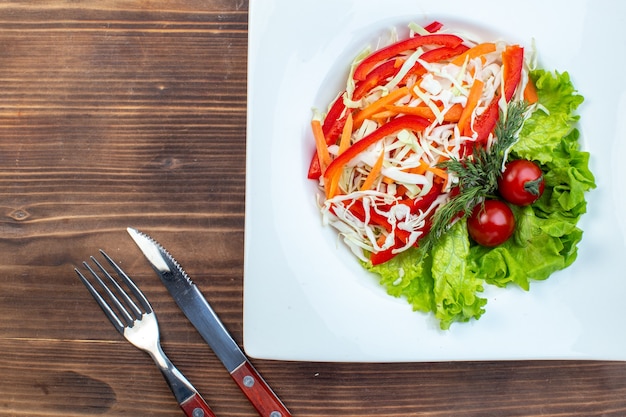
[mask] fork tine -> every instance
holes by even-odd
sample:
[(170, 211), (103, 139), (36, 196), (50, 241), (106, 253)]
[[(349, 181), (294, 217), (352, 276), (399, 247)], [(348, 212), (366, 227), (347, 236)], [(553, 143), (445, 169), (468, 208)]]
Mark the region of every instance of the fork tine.
[(114, 269), (118, 275), (127, 286), (140, 304), (146, 313), (147, 314), (151, 313), (153, 310), (149, 302), (143, 293), (126, 273), (102, 250), (100, 252), (107, 261)]
[[(121, 302), (117, 297), (113, 296), (113, 291), (110, 295), (115, 298), (114, 302), (116, 306), (122, 309), (122, 313), (128, 321), (128, 326), (132, 327), (134, 320), (142, 318), (142, 312), (139, 308), (122, 287), (100, 263), (93, 256), (89, 258), (100, 270), (114, 287), (115, 291), (122, 300)], [(131, 311), (130, 314), (123, 305), (128, 307)], [(117, 271), (121, 271), (121, 269), (115, 265)]]
[[(123, 334), (125, 326), (108, 304), (100, 294), (93, 286), (89, 280), (84, 276), (78, 268), (73, 268), (92, 296), (97, 302), (118, 332)], [(91, 270), (87, 264), (86, 266)]]
[[(83, 262), (83, 264), (92, 275), (98, 282), (105, 292), (108, 298), (122, 316), (120, 321), (125, 321), (125, 327), (132, 327), (136, 317), (140, 317), (141, 316), (133, 316), (119, 299), (113, 292), (110, 287), (106, 284), (100, 276), (87, 262)], [(98, 268), (116, 288), (116, 292), (125, 295), (124, 291), (119, 287), (119, 285), (93, 256), (90, 258)], [(135, 310), (131, 311), (134, 313), (138, 308), (134, 306)]]
[[(83, 266), (89, 271), (93, 278), (99, 285), (102, 289), (102, 293), (97, 290), (91, 282), (78, 268), (74, 268), (77, 274), (114, 326), (120, 333), (124, 334), (126, 328), (132, 328), (137, 321), (142, 319), (143, 315), (153, 313), (151, 306), (144, 295), (128, 275), (102, 250), (99, 250), (103, 256), (116, 272), (116, 273), (134, 296), (145, 312), (141, 310), (127, 292), (99, 261), (94, 257), (90, 255), (90, 259), (105, 278), (101, 278), (101, 275), (92, 268), (89, 263), (83, 261)], [(109, 284), (105, 283), (105, 279)], [(113, 290), (109, 287), (113, 286)]]

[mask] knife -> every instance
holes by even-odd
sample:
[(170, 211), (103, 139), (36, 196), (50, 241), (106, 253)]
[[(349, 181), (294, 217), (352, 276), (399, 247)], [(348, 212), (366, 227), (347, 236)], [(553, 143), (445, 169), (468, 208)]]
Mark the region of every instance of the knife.
[(128, 227), (128, 232), (145, 256), (181, 309), (221, 361), (233, 379), (261, 417), (291, 417), (291, 414), (254, 367), (231, 336), (219, 318), (200, 291), (172, 256), (158, 243), (147, 235), (133, 228)]

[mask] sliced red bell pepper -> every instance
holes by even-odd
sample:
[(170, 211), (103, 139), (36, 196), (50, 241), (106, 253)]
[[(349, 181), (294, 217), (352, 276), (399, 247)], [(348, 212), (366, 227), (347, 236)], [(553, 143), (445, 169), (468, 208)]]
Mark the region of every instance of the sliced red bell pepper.
[[(349, 207), (350, 212), (363, 222), (365, 222), (367, 217), (369, 218), (369, 224), (381, 227), (389, 233), (393, 232), (393, 229), (387, 218), (377, 212), (370, 210), (369, 215), (367, 215), (364, 208), (361, 200), (355, 200)], [(401, 241), (405, 243), (407, 242), (410, 236), (410, 232), (396, 228), (395, 233), (397, 238)]]
[[(401, 239), (396, 239), (395, 244), (391, 247), (382, 251), (374, 252), (370, 254), (370, 262), (374, 265), (378, 265), (386, 262), (392, 259), (399, 254), (393, 251), (402, 247), (406, 244), (406, 239), (403, 243)], [(414, 246), (418, 247), (421, 239), (428, 234), (432, 226), (432, 215), (426, 219), (424, 227), (422, 229), (423, 234), (416, 241)]]
[(503, 65), (504, 93), (506, 101), (509, 102), (514, 94), (520, 82), (524, 59), (524, 49), (518, 45), (508, 45), (502, 55)]
[(473, 129), (477, 135), (476, 143), (480, 144), (484, 144), (495, 127), (499, 118), (499, 103), (500, 95), (496, 95), (483, 113), (474, 120)]
[(342, 94), (338, 96), (330, 108), (324, 119), (322, 126), (322, 130), (324, 134), (327, 139), (327, 144), (334, 143), (338, 136), (341, 132), (343, 126), (337, 127), (338, 122), (341, 120), (342, 113), (344, 112), (345, 106)]
[(409, 50), (415, 49), (422, 46), (429, 45), (433, 45), (444, 46), (453, 48), (463, 43), (463, 39), (455, 35), (447, 34), (429, 34), (431, 35), (416, 36), (394, 43), (375, 52), (364, 59), (356, 68), (353, 78), (357, 81), (363, 81), (374, 67), (390, 58)]
[(370, 261), (373, 266), (382, 264), (394, 258), (398, 254), (393, 252), (397, 248), (396, 245), (384, 250), (376, 252), (372, 252), (370, 255)]
[[(517, 45), (506, 46), (505, 50), (502, 54), (503, 68), (502, 72), (504, 87), (504, 96), (507, 102), (511, 100), (520, 82), (523, 65), (524, 56), (524, 52), (523, 48)], [(499, 118), (499, 101), (501, 96), (498, 94), (492, 100), (485, 111), (476, 119), (473, 126), (473, 130), (477, 133), (476, 143), (482, 144), (486, 142), (490, 134), (495, 127)]]
[(464, 44), (460, 44), (459, 46), (453, 47), (444, 46), (439, 48), (433, 49), (422, 54), (419, 58), (425, 61), (433, 63), (442, 61), (450, 59), (462, 54), (470, 48)]
[[(370, 262), (374, 265), (379, 265), (392, 259), (398, 254), (393, 252), (396, 249), (404, 246), (410, 237), (410, 233), (401, 229), (396, 229), (396, 240), (395, 245), (385, 250), (377, 252), (371, 253), (370, 258)], [(434, 187), (430, 192), (420, 199), (415, 201), (412, 206), (412, 212), (417, 212), (418, 209), (427, 209), (441, 193), (441, 191)], [(425, 221), (420, 238), (416, 241), (415, 246), (419, 246), (420, 239), (427, 235), (432, 225), (432, 219), (433, 213), (431, 213)], [(407, 204), (406, 201), (401, 203)]]
[(320, 178), (321, 176), (321, 167), (320, 165), (318, 156), (316, 152), (315, 152), (311, 160), (307, 174), (307, 178), (309, 179), (316, 180)]
[(394, 60), (390, 60), (377, 67), (369, 73), (365, 79), (357, 84), (353, 93), (352, 99), (356, 101), (361, 99), (365, 95), (374, 88), (382, 84), (383, 82), (397, 73), (402, 66)]
[(423, 28), (428, 32), (433, 33), (439, 31), (443, 26), (443, 24), (437, 21), (433, 21), (428, 25)]
[[(354, 200), (349, 206), (350, 212), (363, 222), (365, 222), (368, 216), (363, 205), (362, 200)], [(391, 225), (389, 223), (387, 218), (378, 213), (374, 211), (370, 211), (369, 215), (369, 219), (372, 224), (379, 226), (390, 232), (392, 231)]]
[[(454, 48), (442, 47), (429, 51), (421, 55), (420, 58), (428, 62), (437, 62), (445, 59), (449, 59), (461, 54), (469, 48), (462, 44)], [(417, 62), (409, 70), (400, 83), (400, 85), (406, 84), (407, 79), (411, 76), (415, 75), (418, 78), (425, 74), (427, 71), (421, 63)]]
[[(403, 247), (410, 237), (410, 232), (395, 228), (395, 239), (394, 243), (390, 248), (375, 252), (370, 253), (370, 260), (373, 265), (383, 264), (397, 255), (394, 251), (395, 249)], [(370, 223), (384, 228), (389, 232), (391, 232), (391, 227), (388, 222), (387, 219), (377, 213), (370, 212)], [(352, 205), (349, 210), (362, 221), (365, 221), (365, 213), (362, 205)]]
[(423, 211), (429, 208), (431, 205), (442, 193), (441, 189), (433, 186), (429, 192), (425, 195), (419, 198), (414, 200), (413, 204), (411, 206), (411, 212), (414, 214), (421, 210)]
[[(342, 117), (345, 107), (343, 99), (343, 94), (340, 94), (331, 106), (326, 116), (322, 125), (322, 129), (328, 146), (335, 143), (341, 132), (345, 123), (346, 116)], [(317, 154), (314, 152), (308, 168), (307, 178), (316, 180), (320, 178), (321, 174), (321, 168)]]
[(416, 62), (409, 70), (402, 80), (399, 85), (406, 85), (408, 78), (414, 75), (418, 79), (424, 75), (427, 71), (425, 67), (420, 63)]
[(406, 129), (416, 132), (424, 130), (431, 123), (426, 119), (420, 116), (408, 115), (404, 115), (396, 118), (385, 124), (352, 145), (344, 152), (332, 161), (325, 171), (324, 176), (327, 181), (338, 175), (345, 165), (356, 156), (378, 141), (388, 136), (401, 130)]

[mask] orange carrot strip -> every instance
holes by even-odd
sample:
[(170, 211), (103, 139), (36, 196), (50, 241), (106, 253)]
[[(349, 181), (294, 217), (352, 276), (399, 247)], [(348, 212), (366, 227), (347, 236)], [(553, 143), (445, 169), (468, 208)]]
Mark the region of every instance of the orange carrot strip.
[(474, 110), (475, 109), (482, 94), (484, 86), (484, 82), (478, 79), (475, 79), (470, 89), (466, 104), (460, 117), (458, 123), (459, 130), (461, 134), (465, 135), (469, 129), (471, 119), (471, 115)]
[(317, 154), (320, 162), (321, 172), (323, 173), (331, 162), (331, 160), (320, 120), (315, 119), (311, 121), (311, 125), (316, 145)]
[(431, 122), (434, 118), (434, 113), (429, 107), (425, 105), (413, 106), (398, 106), (390, 105), (385, 107), (388, 111), (392, 111), (396, 114), (407, 114), (420, 116), (430, 120)]
[[(384, 108), (397, 114), (402, 114), (417, 115), (425, 118), (432, 122), (436, 119), (436, 116), (430, 107), (425, 105), (415, 106), (395, 106), (391, 105)], [(455, 104), (449, 108), (444, 115), (444, 121), (449, 122), (457, 122), (461, 115), (463, 108), (460, 104)], [(442, 106), (439, 110), (443, 110)]]
[(420, 165), (414, 168), (412, 168), (410, 172), (413, 173), (421, 175), (423, 175), (426, 171), (429, 166), (425, 161), (421, 160), (420, 161)]
[(434, 174), (439, 177), (444, 178), (444, 179), (448, 177), (448, 175), (446, 171), (440, 168), (429, 166), (426, 169)]
[(402, 171), (412, 174), (416, 174), (421, 175), (425, 172), (425, 169), (422, 169), (421, 166), (416, 166), (418, 167), (412, 167), (403, 169)]
[(383, 110), (383, 111), (376, 113), (370, 117), (376, 121), (384, 120), (394, 116), (398, 113), (388, 110)]
[(463, 111), (463, 107), (462, 105), (457, 103), (452, 106), (448, 109), (444, 115), (444, 121), (449, 122), (457, 122), (460, 118)]
[(385, 234), (381, 234), (376, 240), (378, 245), (382, 247), (386, 241), (387, 236)]
[(340, 179), (343, 172), (341, 169), (330, 178), (324, 177), (325, 181), (327, 180), (327, 183), (324, 184), (326, 194), (326, 198), (329, 199), (337, 195), (339, 184)]
[(352, 114), (348, 113), (346, 121), (343, 128), (340, 140), (339, 149), (338, 154), (340, 155), (347, 149), (348, 149), (351, 143), (351, 136), (352, 132), (353, 122)]
[(431, 172), (436, 176), (442, 179), (443, 180), (443, 184), (442, 188), (446, 188), (449, 178), (448, 172), (440, 168), (434, 167), (429, 167), (431, 166), (427, 167), (427, 170)]
[(536, 88), (533, 81), (529, 78), (523, 93), (524, 99), (528, 104), (533, 104), (537, 102), (538, 102), (538, 96)]
[(413, 99), (420, 99), (420, 97), (416, 91), (417, 90), (419, 90), (421, 93), (421, 90), (418, 85), (414, 85), (413, 88), (409, 89), (410, 94)]
[(384, 148), (381, 153), (365, 180), (360, 189), (362, 191), (369, 190), (372, 186), (379, 175), (381, 171), (384, 159), (384, 155), (385, 153)]
[(353, 119), (354, 127), (357, 128), (361, 125), (364, 120), (381, 111), (385, 106), (393, 103), (397, 101), (409, 93), (409, 87), (403, 87), (389, 93), (389, 94), (383, 97), (372, 103), (368, 106), (364, 108), (355, 115)]
[(406, 186), (400, 184), (400, 185), (397, 186), (396, 191), (396, 196), (401, 196), (405, 195), (408, 191), (407, 187), (404, 187)]
[(471, 48), (455, 58), (450, 62), (453, 64), (459, 66), (463, 65), (466, 59), (471, 59), (496, 51), (496, 46), (494, 43), (488, 42), (479, 44)]

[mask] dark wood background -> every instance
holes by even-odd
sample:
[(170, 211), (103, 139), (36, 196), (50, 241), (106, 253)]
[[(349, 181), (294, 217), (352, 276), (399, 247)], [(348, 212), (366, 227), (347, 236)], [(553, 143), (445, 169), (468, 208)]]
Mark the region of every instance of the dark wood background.
[[(219, 416), (256, 416), (254, 412), (211, 351), (175, 305), (127, 235), (126, 226), (137, 226), (165, 244), (196, 280), (238, 342), (242, 344), (242, 319), (248, 2), (244, 0), (130, 1), (115, 0), (69, 1), (3, 1), (0, 10), (0, 416), (65, 417), (93, 415), (112, 416), (178, 416), (182, 414), (151, 359), (125, 341), (109, 324), (71, 269), (102, 247), (130, 271), (151, 300), (160, 320), (164, 349), (204, 396)], [(509, 362), (376, 364), (296, 363), (252, 360), (295, 416), (626, 416), (626, 364), (597, 362)]]

